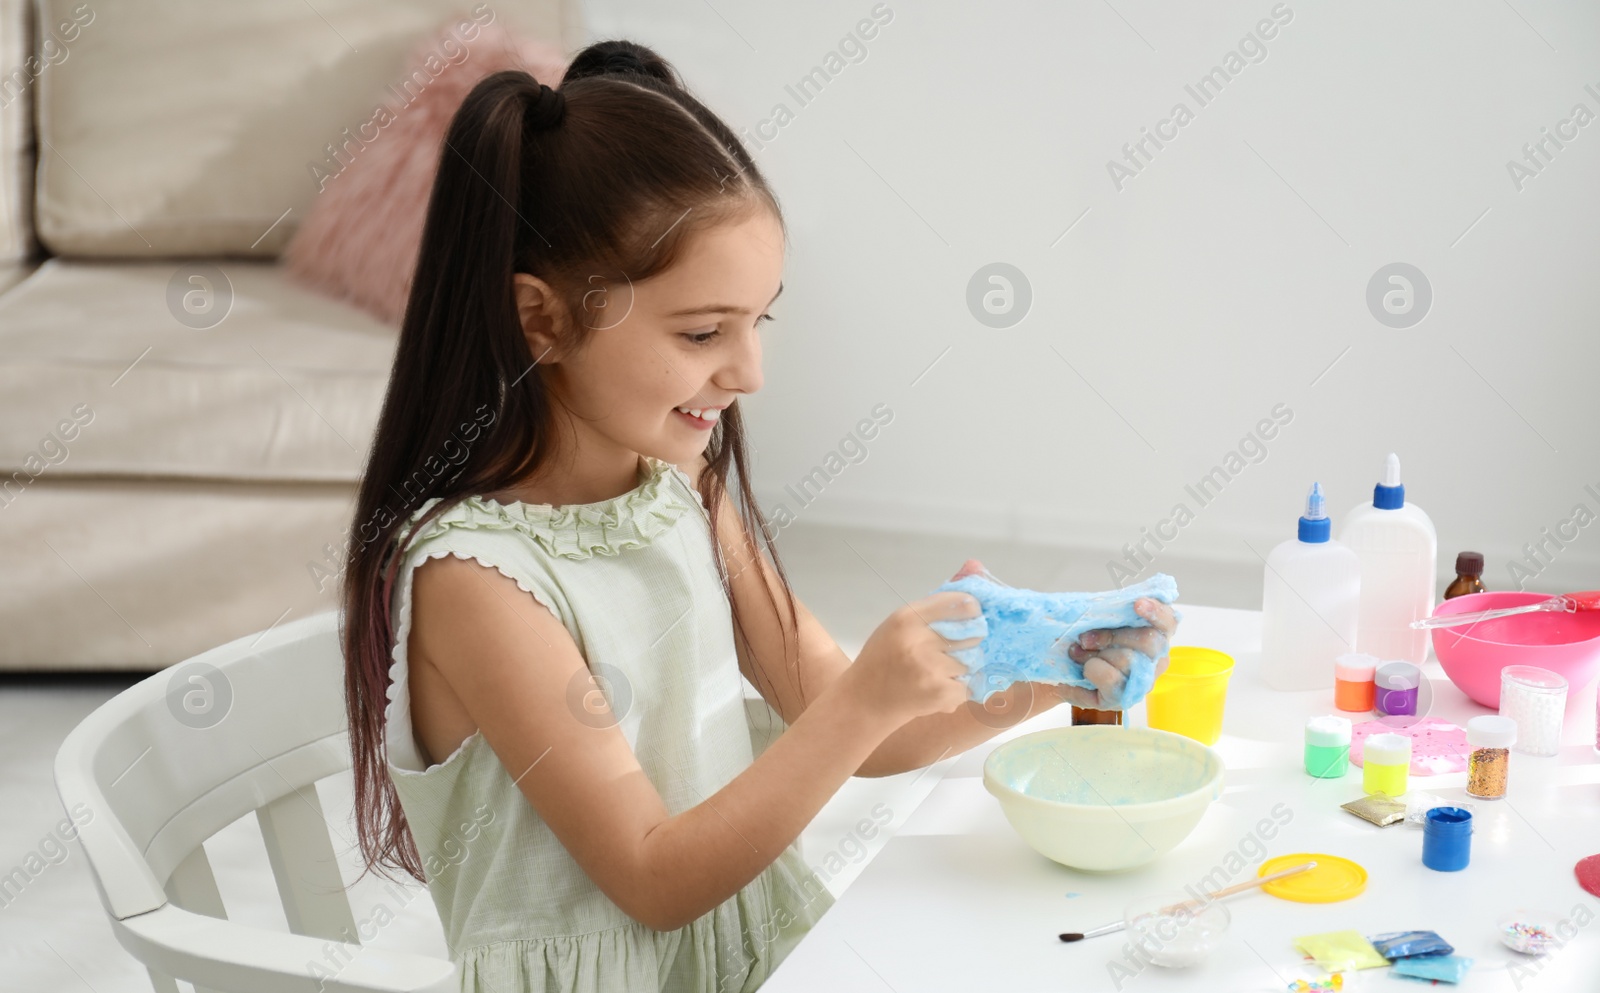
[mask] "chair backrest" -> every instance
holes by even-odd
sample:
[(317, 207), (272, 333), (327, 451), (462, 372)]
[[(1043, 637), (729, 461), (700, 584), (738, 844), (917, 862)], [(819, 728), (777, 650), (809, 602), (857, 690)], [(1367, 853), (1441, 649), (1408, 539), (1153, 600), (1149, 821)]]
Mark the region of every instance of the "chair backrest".
[[(319, 779), (350, 769), (337, 612), (327, 612), (234, 641), (155, 674), (102, 705), (67, 736), (56, 758), (57, 792), (72, 819), (118, 942), (147, 966), (157, 993), (178, 993), (174, 977), (188, 980), (198, 992), (277, 993), (307, 989), (313, 980), (322, 993), (449, 993), (458, 987), (452, 960), (361, 945), (315, 785)], [(252, 810), (257, 817), (291, 933), (229, 923), (202, 842)]]
[(352, 920), (314, 785), (316, 780), (350, 768), (337, 612), (327, 612), (231, 642), (148, 677), (100, 707), (68, 735), (56, 758), (57, 789), (70, 817), (83, 821), (77, 830), (107, 912), (118, 921), (153, 910), (169, 901), (199, 913), (222, 916), (201, 842), (244, 815), (256, 810), (292, 932), (336, 939)]

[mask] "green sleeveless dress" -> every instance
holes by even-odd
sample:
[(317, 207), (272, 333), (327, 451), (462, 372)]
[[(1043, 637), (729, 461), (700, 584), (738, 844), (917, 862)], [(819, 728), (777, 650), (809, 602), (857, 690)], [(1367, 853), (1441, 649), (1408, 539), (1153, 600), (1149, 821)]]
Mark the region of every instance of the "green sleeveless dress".
[(387, 765), (422, 859), (463, 991), (478, 993), (735, 993), (757, 989), (834, 900), (792, 843), (756, 878), (722, 904), (681, 929), (663, 933), (633, 920), (600, 891), (535, 812), (479, 731), (436, 765), (424, 767), (410, 721), (406, 655), (414, 568), (428, 558), (453, 555), (495, 568), (550, 609), (571, 633), (594, 678), (573, 686), (569, 698), (581, 709), (585, 694), (602, 692), (642, 767), (673, 816), (708, 799), (753, 762), (753, 752), (728, 603), (716, 571), (705, 505), (686, 473), (669, 463), (642, 455), (638, 487), (606, 502), (557, 507), (468, 496), (413, 537), (416, 523), (440, 498), (427, 499), (408, 520), (393, 605), (397, 628), (386, 714)]

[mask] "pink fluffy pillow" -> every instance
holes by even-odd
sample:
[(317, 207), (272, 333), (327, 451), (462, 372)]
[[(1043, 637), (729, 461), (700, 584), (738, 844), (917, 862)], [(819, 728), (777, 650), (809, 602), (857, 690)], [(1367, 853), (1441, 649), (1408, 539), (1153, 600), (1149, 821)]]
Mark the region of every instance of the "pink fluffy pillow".
[(403, 316), (418, 253), (428, 199), (438, 166), (438, 153), (450, 121), (474, 85), (487, 74), (509, 68), (522, 68), (546, 85), (557, 86), (569, 60), (555, 44), (517, 36), (491, 21), (469, 42), (455, 32), (461, 18), (454, 18), (412, 52), (403, 80), (427, 80), (426, 85), (391, 86), (383, 108), (353, 133), (362, 146), (327, 162), (321, 190), (282, 257), (290, 278), (299, 284), (349, 302), (397, 328)]

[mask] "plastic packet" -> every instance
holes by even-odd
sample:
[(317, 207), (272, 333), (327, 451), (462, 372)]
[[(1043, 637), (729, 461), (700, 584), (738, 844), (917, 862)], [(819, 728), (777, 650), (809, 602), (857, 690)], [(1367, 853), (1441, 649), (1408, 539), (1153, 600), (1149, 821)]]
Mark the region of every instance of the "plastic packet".
[(1404, 797), (1405, 805), (1405, 821), (1409, 823), (1425, 825), (1427, 812), (1432, 808), (1446, 806), (1458, 807), (1473, 812), (1473, 806), (1470, 801), (1446, 799), (1426, 792), (1415, 791), (1409, 793)]
[(1452, 954), (1403, 958), (1394, 962), (1392, 974), (1415, 979), (1440, 981), (1459, 984), (1475, 961), (1471, 958)]
[(1361, 818), (1379, 826), (1387, 826), (1405, 819), (1406, 815), (1406, 806), (1398, 800), (1379, 794), (1375, 794), (1361, 797), (1357, 800), (1342, 804), (1341, 808)]
[(1296, 948), (1313, 959), (1319, 966), (1330, 973), (1386, 966), (1390, 964), (1359, 931), (1352, 929), (1295, 938), (1294, 944)]
[(1409, 931), (1385, 933), (1370, 937), (1370, 942), (1379, 953), (1391, 960), (1417, 956), (1448, 955), (1454, 951), (1453, 947), (1434, 931)]

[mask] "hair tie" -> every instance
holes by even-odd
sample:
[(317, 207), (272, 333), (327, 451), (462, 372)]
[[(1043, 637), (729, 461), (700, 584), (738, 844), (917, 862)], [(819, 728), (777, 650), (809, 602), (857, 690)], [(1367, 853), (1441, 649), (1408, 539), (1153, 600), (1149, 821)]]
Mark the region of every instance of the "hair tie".
[(540, 82), (538, 88), (529, 98), (525, 118), (528, 127), (536, 131), (554, 128), (562, 122), (565, 112), (565, 96), (559, 89), (554, 89)]

